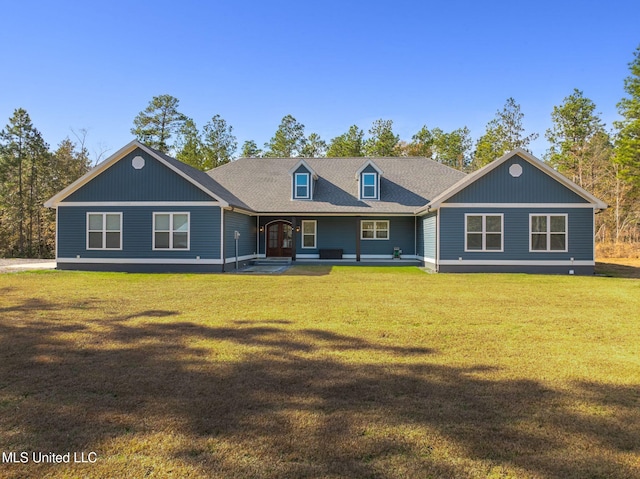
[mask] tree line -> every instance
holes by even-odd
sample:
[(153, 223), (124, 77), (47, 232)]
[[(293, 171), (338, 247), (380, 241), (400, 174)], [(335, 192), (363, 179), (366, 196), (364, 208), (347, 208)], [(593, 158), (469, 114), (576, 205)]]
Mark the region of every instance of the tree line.
[[(325, 142), (317, 133), (306, 134), (304, 125), (290, 115), (284, 116), (272, 138), (261, 147), (253, 140), (246, 140), (239, 149), (232, 127), (219, 115), (215, 115), (199, 130), (192, 119), (179, 111), (179, 100), (170, 94), (153, 97), (147, 107), (134, 118), (131, 133), (142, 142), (201, 170), (209, 170), (240, 157), (389, 157), (416, 156), (425, 157), (465, 172), (472, 172), (517, 147), (527, 149), (539, 134), (524, 132), (522, 107), (512, 98), (508, 98), (503, 106), (487, 124), (484, 133), (474, 142), (466, 125), (450, 131), (424, 126), (409, 139), (403, 140), (393, 130), (393, 120), (377, 119), (368, 130), (368, 135), (357, 125), (351, 125), (346, 132)], [(544, 134), (550, 146), (543, 158), (549, 165), (609, 204), (611, 208), (596, 216), (596, 239), (601, 242), (640, 242), (640, 46), (629, 64), (630, 74), (624, 81), (625, 97), (616, 105), (621, 118), (609, 131), (602, 121), (594, 103), (577, 88), (551, 111), (551, 127)], [(53, 257), (55, 245), (55, 212), (43, 207), (44, 201), (88, 171), (91, 163), (84, 141), (86, 132), (77, 137), (77, 143), (66, 137), (53, 152), (24, 109), (18, 108), (0, 134), (0, 256)]]
[(55, 254), (55, 211), (44, 207), (44, 202), (90, 169), (89, 155), (84, 145), (84, 135), (77, 144), (66, 137), (53, 152), (32, 122), (27, 111), (19, 107), (14, 112), (4, 129), (0, 133), (0, 257), (27, 257), (50, 258)]

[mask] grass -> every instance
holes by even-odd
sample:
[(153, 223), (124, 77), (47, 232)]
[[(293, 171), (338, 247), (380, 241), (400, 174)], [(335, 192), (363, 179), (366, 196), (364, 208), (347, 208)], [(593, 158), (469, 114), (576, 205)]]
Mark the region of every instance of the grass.
[(640, 281), (608, 277), (501, 275), (429, 275), (415, 268), (309, 267), (297, 267), (282, 275), (145, 275), (106, 273), (43, 272), (0, 275), (0, 451), (97, 452), (96, 464), (0, 464), (0, 478), (140, 477), (301, 478), (640, 478)]
[(597, 273), (606, 276), (640, 279), (640, 258), (603, 258), (598, 261), (596, 269)]

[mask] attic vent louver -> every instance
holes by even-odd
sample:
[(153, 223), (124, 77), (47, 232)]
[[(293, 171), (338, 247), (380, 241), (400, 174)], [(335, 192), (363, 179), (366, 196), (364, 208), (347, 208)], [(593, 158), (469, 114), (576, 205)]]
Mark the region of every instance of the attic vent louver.
[(523, 169), (521, 165), (517, 163), (513, 163), (509, 168), (509, 172), (512, 177), (516, 178), (521, 176), (523, 172)]
[(145, 165), (145, 161), (143, 157), (141, 156), (137, 156), (132, 159), (132, 167), (137, 170), (138, 170), (142, 169)]

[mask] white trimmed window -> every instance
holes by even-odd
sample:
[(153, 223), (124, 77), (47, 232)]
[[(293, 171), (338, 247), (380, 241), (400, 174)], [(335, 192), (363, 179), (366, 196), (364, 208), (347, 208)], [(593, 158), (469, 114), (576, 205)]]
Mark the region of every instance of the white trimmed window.
[(567, 252), (567, 214), (556, 215), (550, 214), (544, 215), (530, 214), (530, 252), (550, 251)]
[(122, 250), (122, 213), (87, 213), (87, 214), (87, 250), (102, 250), (106, 249), (115, 250)]
[(313, 220), (303, 220), (301, 225), (302, 233), (302, 248), (315, 249), (317, 244), (316, 240), (317, 236), (317, 221)]
[(503, 252), (503, 215), (485, 214), (465, 214), (465, 251), (488, 251)]
[(190, 213), (186, 212), (175, 213), (153, 213), (153, 250), (190, 250)]
[(362, 173), (362, 199), (374, 199), (378, 197), (377, 192), (377, 173)]
[(361, 239), (366, 240), (389, 240), (389, 220), (377, 220), (375, 221), (361, 221)]
[(295, 177), (294, 182), (295, 182), (294, 187), (295, 198), (300, 199), (310, 199), (310, 175), (307, 173), (295, 173)]

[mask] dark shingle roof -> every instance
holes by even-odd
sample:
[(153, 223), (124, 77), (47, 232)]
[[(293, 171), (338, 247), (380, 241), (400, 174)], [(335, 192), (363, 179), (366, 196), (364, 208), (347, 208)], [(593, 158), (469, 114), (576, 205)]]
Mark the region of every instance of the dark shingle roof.
[(381, 200), (358, 200), (357, 171), (370, 159), (360, 157), (356, 158), (304, 158), (305, 162), (317, 173), (318, 179), (315, 187), (313, 200), (291, 200), (292, 188), (290, 170), (299, 162), (301, 158), (242, 158), (209, 171), (207, 175), (234, 198), (228, 200), (229, 204), (261, 213), (343, 213), (366, 214), (386, 213), (412, 214), (466, 175), (459, 171), (425, 158), (375, 158), (371, 159), (384, 173), (381, 178)]

